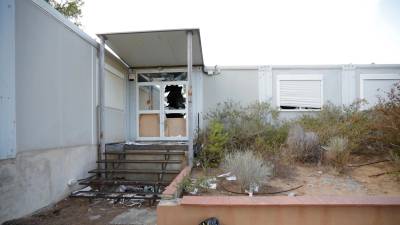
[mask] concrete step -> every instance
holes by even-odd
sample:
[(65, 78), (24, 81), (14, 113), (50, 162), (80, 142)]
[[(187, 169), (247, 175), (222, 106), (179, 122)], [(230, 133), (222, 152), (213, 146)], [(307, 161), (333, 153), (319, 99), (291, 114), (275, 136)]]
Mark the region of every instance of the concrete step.
[(183, 142), (139, 142), (141, 143), (124, 144), (123, 147), (124, 150), (180, 150), (187, 151), (188, 149), (188, 144)]
[(99, 163), (160, 163), (177, 164), (182, 163), (182, 160), (122, 160), (117, 160), (111, 159), (113, 160), (100, 160), (96, 162)]
[(130, 151), (130, 150), (125, 151), (109, 150), (111, 151), (107, 151), (103, 154), (112, 155), (185, 155), (185, 151), (168, 151), (150, 150), (134, 150)]
[(94, 179), (90, 180), (85, 180), (78, 183), (81, 185), (169, 185), (170, 182), (168, 181), (159, 181), (159, 182), (152, 180), (130, 180), (112, 179)]
[(114, 174), (112, 173), (129, 174), (177, 174), (181, 171), (177, 170), (140, 170), (122, 169), (93, 169), (95, 170), (91, 170), (87, 173), (107, 173)]

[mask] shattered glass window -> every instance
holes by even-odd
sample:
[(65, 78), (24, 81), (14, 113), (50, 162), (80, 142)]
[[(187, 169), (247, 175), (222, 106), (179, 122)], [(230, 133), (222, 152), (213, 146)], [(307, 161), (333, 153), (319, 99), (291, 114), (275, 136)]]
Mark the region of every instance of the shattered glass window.
[(182, 110), (186, 108), (186, 90), (185, 85), (167, 85), (165, 86), (164, 95), (164, 106), (166, 110)]
[(138, 82), (147, 82), (166, 81), (186, 81), (187, 79), (187, 73), (185, 72), (167, 72), (163, 73), (142, 73), (138, 74)]

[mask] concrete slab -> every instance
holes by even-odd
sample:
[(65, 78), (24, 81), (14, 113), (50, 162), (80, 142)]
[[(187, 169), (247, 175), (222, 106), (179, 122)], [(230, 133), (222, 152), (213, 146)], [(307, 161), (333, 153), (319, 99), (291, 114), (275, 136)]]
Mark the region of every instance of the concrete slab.
[(145, 208), (139, 209), (141, 208), (132, 208), (132, 209), (117, 216), (109, 223), (112, 224), (136, 224), (151, 225), (155, 225), (157, 220), (157, 216), (156, 211), (155, 209)]

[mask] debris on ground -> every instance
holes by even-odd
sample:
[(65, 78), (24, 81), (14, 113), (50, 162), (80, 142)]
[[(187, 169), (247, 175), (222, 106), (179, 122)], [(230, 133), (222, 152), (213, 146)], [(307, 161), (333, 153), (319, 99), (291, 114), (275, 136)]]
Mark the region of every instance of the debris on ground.
[[(36, 214), (18, 219), (8, 221), (3, 224), (8, 225), (63, 225), (70, 224), (98, 225), (121, 224), (141, 224), (156, 225), (156, 207), (144, 207), (138, 208), (139, 199), (134, 199), (134, 201), (126, 200), (122, 200), (117, 204), (110, 203), (108, 200), (102, 199), (94, 199), (92, 200), (76, 198), (68, 198), (61, 201), (52, 207)], [(128, 206), (133, 203), (135, 205)]]

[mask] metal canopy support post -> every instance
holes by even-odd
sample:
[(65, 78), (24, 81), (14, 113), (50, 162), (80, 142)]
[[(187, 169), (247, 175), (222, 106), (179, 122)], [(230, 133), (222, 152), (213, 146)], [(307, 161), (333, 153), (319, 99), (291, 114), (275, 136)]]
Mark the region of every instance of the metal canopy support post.
[(105, 123), (104, 119), (105, 111), (105, 69), (104, 71), (105, 65), (105, 40), (103, 36), (100, 36), (99, 58), (99, 136), (100, 152), (99, 156), (100, 156), (99, 160), (101, 160), (101, 154), (105, 152), (105, 144), (104, 133)]
[(193, 125), (192, 104), (192, 67), (193, 62), (192, 59), (192, 39), (193, 35), (192, 31), (188, 31), (187, 34), (187, 68), (188, 86), (189, 84), (188, 93), (188, 113), (187, 117), (188, 121), (188, 158), (189, 166), (193, 166), (193, 156), (194, 158), (193, 149)]

